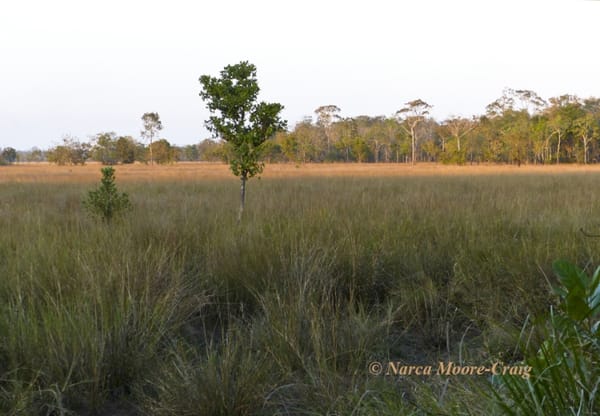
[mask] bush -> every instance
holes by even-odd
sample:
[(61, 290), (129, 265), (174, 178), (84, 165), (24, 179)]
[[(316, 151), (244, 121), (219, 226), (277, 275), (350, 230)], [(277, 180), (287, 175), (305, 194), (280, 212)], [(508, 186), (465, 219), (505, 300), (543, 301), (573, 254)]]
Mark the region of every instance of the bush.
[(110, 167), (106, 167), (101, 170), (103, 176), (101, 180), (101, 185), (97, 190), (89, 191), (87, 198), (83, 202), (84, 207), (93, 215), (101, 218), (108, 223), (112, 220), (114, 216), (130, 209), (131, 205), (127, 193), (118, 193), (115, 183), (114, 168)]

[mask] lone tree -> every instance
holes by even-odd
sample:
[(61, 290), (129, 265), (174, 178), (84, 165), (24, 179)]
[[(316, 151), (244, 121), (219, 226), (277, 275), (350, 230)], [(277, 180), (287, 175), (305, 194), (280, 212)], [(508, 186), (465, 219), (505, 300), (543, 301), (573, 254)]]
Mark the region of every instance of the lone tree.
[(142, 117), (143, 125), (143, 129), (141, 132), (142, 137), (149, 140), (150, 162), (151, 166), (153, 163), (153, 159), (152, 144), (154, 138), (163, 127), (158, 113), (153, 112), (151, 113), (144, 113)]
[(206, 122), (206, 126), (216, 137), (220, 137), (230, 144), (233, 153), (229, 163), (233, 174), (241, 179), (241, 203), (237, 222), (241, 221), (245, 203), (246, 181), (250, 178), (262, 172), (265, 164), (260, 159), (264, 143), (278, 131), (286, 128), (286, 121), (280, 118), (280, 113), (284, 107), (278, 103), (257, 102), (259, 88), (256, 77), (256, 67), (244, 60), (238, 64), (226, 66), (221, 72), (219, 77), (212, 77), (208, 75), (201, 76), (199, 80), (202, 86), (201, 97), (206, 103), (211, 115)]

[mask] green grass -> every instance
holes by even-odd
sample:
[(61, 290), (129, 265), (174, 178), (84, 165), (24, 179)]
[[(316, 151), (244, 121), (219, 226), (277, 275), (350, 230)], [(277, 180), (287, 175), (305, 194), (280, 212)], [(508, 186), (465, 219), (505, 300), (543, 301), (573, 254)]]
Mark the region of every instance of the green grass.
[(108, 225), (88, 217), (80, 204), (90, 186), (83, 184), (0, 184), (0, 414), (114, 414), (203, 415), (298, 414), (483, 414), (503, 411), (480, 390), (487, 379), (466, 377), (441, 378), (369, 376), (366, 365), (371, 361), (399, 360), (416, 365), (451, 359), (476, 365), (501, 357), (508, 362), (524, 359), (517, 340), (526, 318), (546, 313), (554, 299), (548, 281), (553, 283), (552, 262), (561, 257), (588, 269), (600, 263), (600, 239), (587, 238), (578, 231), (600, 232), (600, 174), (523, 175), (430, 177), (261, 179), (250, 181), (244, 222), (237, 226), (238, 188), (237, 180), (120, 183), (117, 167), (117, 187), (129, 194), (134, 211)]

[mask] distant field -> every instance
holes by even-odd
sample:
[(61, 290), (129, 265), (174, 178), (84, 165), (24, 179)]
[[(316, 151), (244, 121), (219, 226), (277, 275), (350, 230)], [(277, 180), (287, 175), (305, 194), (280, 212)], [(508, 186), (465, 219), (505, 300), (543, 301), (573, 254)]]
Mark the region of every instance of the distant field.
[[(600, 165), (528, 165), (517, 166), (507, 165), (470, 165), (462, 166), (420, 163), (416, 165), (391, 163), (365, 164), (354, 163), (322, 164), (276, 164), (266, 165), (263, 178), (352, 176), (361, 177), (397, 176), (480, 175), (586, 173), (600, 173)], [(152, 166), (140, 164), (115, 166), (120, 181), (188, 180), (207, 179), (234, 179), (227, 165), (221, 163), (193, 162), (186, 162), (170, 165), (156, 165)], [(60, 166), (43, 163), (33, 163), (8, 166), (0, 166), (0, 182), (92, 182), (99, 178), (99, 170), (102, 166), (97, 163), (89, 163), (83, 166)]]
[(368, 362), (394, 360), (410, 365), (452, 360), (472, 365), (521, 361), (518, 345), (522, 327), (554, 304), (552, 262), (562, 257), (590, 271), (600, 263), (600, 238), (587, 238), (579, 229), (600, 235), (600, 166), (471, 166), (355, 164), (268, 165), (261, 180), (250, 180), (244, 220), (236, 224), (240, 185), (225, 164), (184, 163), (167, 166), (115, 166), (117, 187), (129, 194), (134, 211), (108, 225), (88, 217), (80, 201), (99, 182), (101, 165), (62, 167), (41, 164), (0, 166), (0, 414), (20, 415), (296, 415), (501, 414), (497, 404), (480, 390), (487, 378), (369, 376)]

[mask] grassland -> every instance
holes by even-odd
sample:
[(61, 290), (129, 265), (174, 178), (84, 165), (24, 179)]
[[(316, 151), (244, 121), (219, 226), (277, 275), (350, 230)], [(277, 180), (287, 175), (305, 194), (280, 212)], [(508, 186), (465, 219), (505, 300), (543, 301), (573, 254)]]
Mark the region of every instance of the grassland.
[(116, 166), (117, 185), (129, 195), (135, 210), (109, 226), (86, 216), (80, 201), (99, 179), (99, 166), (67, 167), (32, 165), (0, 167), (0, 414), (232, 415), (269, 414), (493, 414), (501, 411), (485, 393), (486, 377), (423, 377), (373, 376), (368, 373), (368, 362), (393, 360), (409, 364), (428, 364), (446, 360), (475, 365), (496, 361), (517, 362), (523, 358), (517, 345), (525, 321), (546, 312), (553, 302), (551, 262), (563, 257), (589, 270), (599, 263), (600, 239), (585, 237), (579, 230), (600, 234), (600, 169), (578, 167), (467, 167), (375, 165), (268, 165), (262, 179), (250, 181), (244, 223), (236, 224), (239, 184), (222, 164), (182, 164), (164, 167)]

